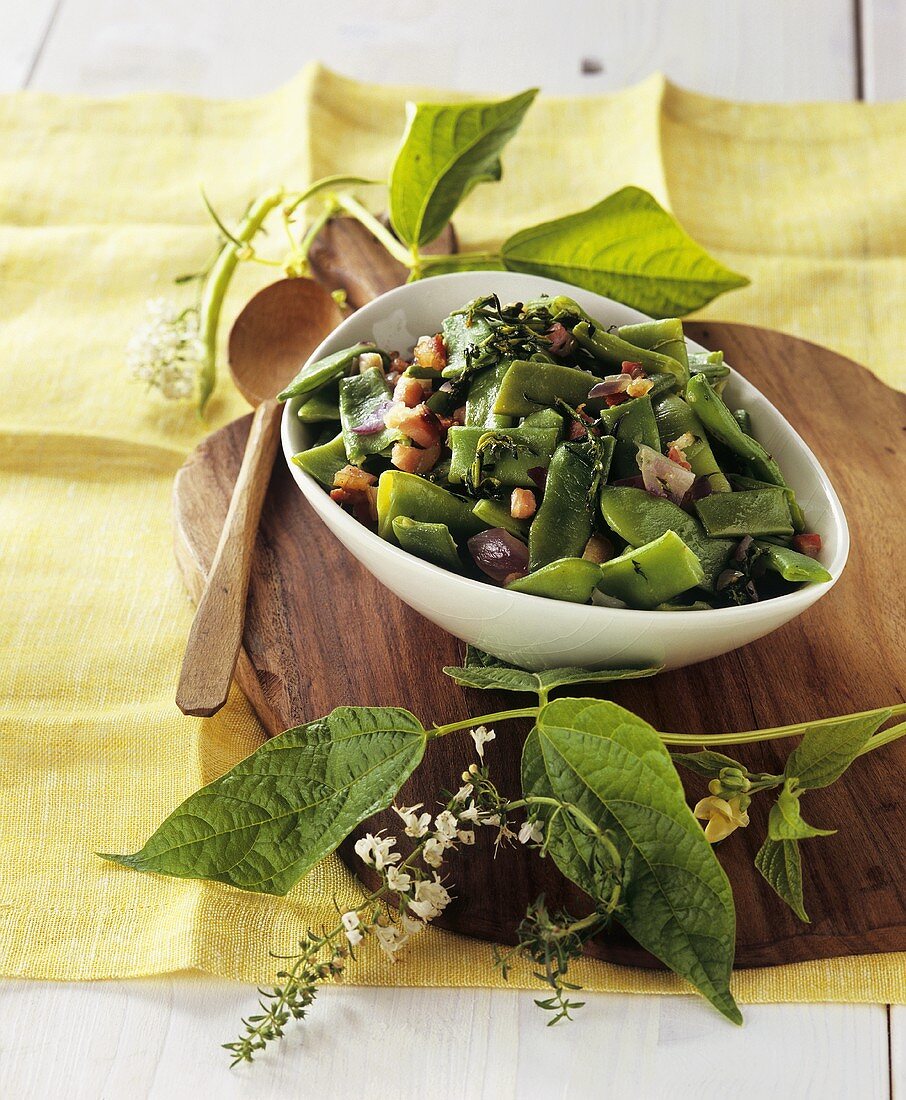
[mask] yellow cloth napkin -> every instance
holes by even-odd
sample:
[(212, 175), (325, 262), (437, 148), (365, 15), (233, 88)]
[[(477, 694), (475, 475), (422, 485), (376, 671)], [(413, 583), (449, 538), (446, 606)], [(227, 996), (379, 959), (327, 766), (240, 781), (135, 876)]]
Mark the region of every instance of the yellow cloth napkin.
[[(0, 469), (0, 969), (4, 974), (59, 979), (124, 977), (193, 967), (236, 978), (267, 980), (273, 969), (269, 949), (290, 950), (302, 929), (353, 896), (350, 875), (328, 858), (285, 899), (252, 896), (211, 884), (141, 875), (101, 862), (93, 850), (132, 851), (180, 800), (254, 749), (262, 736), (239, 692), (213, 721), (182, 718), (171, 699), (192, 610), (171, 559), (169, 494), (173, 474), (202, 431), (192, 414), (147, 394), (125, 374), (122, 350), (149, 296), (170, 294), (172, 276), (203, 266), (213, 234), (198, 197), (201, 180), (219, 209), (238, 217), (250, 197), (277, 182), (293, 186), (335, 170), (383, 176), (401, 131), (406, 90), (363, 86), (315, 67), (267, 98), (224, 104), (156, 94), (109, 101), (22, 94), (0, 99)], [(690, 95), (654, 77), (619, 94), (583, 99), (541, 99), (506, 153), (503, 183), (474, 190), (456, 220), (464, 244), (479, 248), (527, 222), (579, 209), (627, 182), (646, 187), (671, 206), (694, 236), (752, 279), (752, 287), (716, 301), (706, 315), (785, 328), (859, 358), (893, 385), (904, 382), (906, 255), (906, 105), (753, 107)], [(856, 958), (739, 973), (735, 989), (742, 1000), (906, 1000), (906, 955)], [(454, 985), (499, 985), (487, 945), (434, 931), (414, 942), (394, 968), (366, 952), (353, 975), (358, 982)], [(670, 976), (587, 962), (577, 967), (578, 980), (595, 989), (679, 992), (686, 987)], [(245, 410), (223, 379), (210, 409), (213, 428)], [(228, 315), (269, 271), (246, 271), (227, 305)]]

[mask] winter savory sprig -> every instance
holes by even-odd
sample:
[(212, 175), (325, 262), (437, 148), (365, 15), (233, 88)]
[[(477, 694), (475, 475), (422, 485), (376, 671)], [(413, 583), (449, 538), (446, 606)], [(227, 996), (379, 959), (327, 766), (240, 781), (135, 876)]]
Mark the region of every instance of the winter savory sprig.
[[(172, 399), (193, 395), (202, 411), (215, 384), (217, 335), (224, 295), (239, 263), (258, 263), (280, 269), (289, 277), (308, 275), (310, 248), (330, 218), (347, 217), (359, 221), (409, 271), (411, 280), (453, 270), (506, 269), (562, 279), (623, 301), (655, 316), (682, 315), (702, 306), (721, 293), (747, 284), (748, 280), (719, 263), (692, 240), (650, 194), (636, 187), (626, 187), (586, 210), (518, 231), (493, 251), (435, 255), (423, 251), (444, 229), (462, 200), (476, 184), (501, 179), (500, 152), (517, 131), (537, 92), (531, 89), (504, 101), (409, 105), (406, 129), (387, 182), (354, 175), (331, 175), (301, 190), (277, 188), (256, 197), (236, 226), (229, 229), (205, 196), (205, 204), (220, 234), (216, 254), (200, 273), (175, 280), (198, 287), (196, 301), (183, 306), (154, 304), (140, 338), (131, 343), (127, 359), (133, 375)], [(371, 204), (389, 209), (390, 228), (372, 214), (357, 193), (378, 187), (384, 196)], [(269, 236), (287, 242), (282, 253), (263, 255), (256, 244), (276, 222), (282, 231)]]
[[(132, 868), (180, 877), (210, 879), (251, 891), (282, 895), (370, 816), (393, 805), (400, 823), (393, 835), (369, 831), (354, 844), (357, 856), (380, 883), (327, 929), (307, 931), (262, 998), (262, 1012), (249, 1017), (240, 1038), (226, 1046), (236, 1061), (249, 1060), (283, 1033), (288, 1021), (305, 1017), (320, 984), (341, 978), (358, 945), (370, 938), (390, 959), (450, 904), (455, 890), (444, 868), (451, 851), (473, 848), (477, 829), (493, 828), (498, 849), (517, 842), (548, 858), (589, 897), (585, 914), (549, 913), (542, 898), (533, 902), (516, 932), (517, 947), (494, 955), (505, 977), (518, 956), (552, 992), (536, 1002), (558, 1021), (580, 1006), (567, 974), (586, 942), (617, 921), (636, 941), (700, 991), (728, 1020), (742, 1022), (730, 988), (735, 942), (735, 912), (730, 884), (715, 854), (715, 845), (748, 823), (749, 802), (769, 791), (775, 800), (756, 866), (777, 893), (806, 921), (799, 843), (833, 831), (805, 823), (800, 804), (807, 791), (836, 782), (859, 757), (906, 735), (906, 722), (881, 729), (892, 717), (906, 714), (906, 704), (766, 730), (708, 736), (659, 732), (630, 711), (602, 699), (566, 697), (550, 701), (550, 692), (570, 685), (653, 674), (657, 669), (628, 669), (594, 673), (575, 668), (527, 673), (470, 648), (464, 666), (443, 671), (473, 688), (531, 693), (535, 704), (429, 727), (401, 708), (346, 707), (275, 737), (225, 775), (186, 799), (135, 854), (104, 857)], [(469, 728), (478, 757), (432, 806), (395, 806), (394, 800), (433, 740)], [(533, 725), (522, 747), (522, 796), (506, 799), (496, 787), (485, 753), (503, 723), (530, 718)], [(801, 737), (779, 774), (757, 772), (721, 751), (722, 747)], [(689, 809), (676, 765), (707, 779), (710, 793)]]

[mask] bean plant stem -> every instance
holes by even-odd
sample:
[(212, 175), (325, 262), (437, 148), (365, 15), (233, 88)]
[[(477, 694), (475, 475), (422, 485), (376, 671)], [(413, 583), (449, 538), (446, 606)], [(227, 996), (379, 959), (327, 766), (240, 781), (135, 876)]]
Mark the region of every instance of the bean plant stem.
[(394, 258), (408, 268), (415, 266), (416, 258), (395, 236), (356, 199), (350, 194), (340, 193), (335, 196), (336, 205), (358, 221), (368, 229)]

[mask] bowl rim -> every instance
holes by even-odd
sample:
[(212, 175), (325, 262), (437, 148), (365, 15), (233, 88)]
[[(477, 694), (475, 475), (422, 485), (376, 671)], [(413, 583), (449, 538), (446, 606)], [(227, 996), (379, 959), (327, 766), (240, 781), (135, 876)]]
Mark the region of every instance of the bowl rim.
[[(696, 610), (659, 611), (576, 603), (515, 591), (460, 575), (417, 557), (381, 537), (334, 502), (316, 480), (292, 461), (295, 450), (290, 435), (297, 408), (297, 398), (286, 401), (281, 419), (281, 448), (292, 477), (306, 498), (328, 527), (332, 521), (341, 529), (396, 558), (402, 566), (465, 585), (469, 591), (487, 596), (489, 588), (518, 600), (543, 601), (547, 604), (638, 624), (693, 621), (704, 628), (718, 614), (722, 625), (730, 624), (732, 618), (751, 619), (770, 611), (790, 610), (787, 621), (827, 594), (840, 578), (847, 562), (850, 548), (849, 526), (841, 502), (823, 466), (806, 442), (778, 408), (736, 368), (727, 362), (733, 372), (757, 393), (785, 427), (812, 466), (829, 505), (829, 514), (838, 536), (836, 554), (825, 567), (832, 576), (827, 582), (807, 582), (795, 591), (751, 604)], [(306, 362), (322, 357), (343, 330), (352, 322), (366, 322), (425, 287), (474, 279), (476, 275), (485, 274), (492, 280), (507, 281), (510, 277), (543, 279), (529, 274), (502, 271), (484, 272), (470, 270), (434, 276), (427, 280), (402, 285), (384, 293), (351, 314), (319, 344)], [(611, 305), (636, 313), (641, 320), (651, 320), (649, 316), (613, 299), (561, 281), (543, 277), (544, 287), (556, 293), (568, 294), (577, 290), (595, 296), (604, 306)], [(687, 346), (697, 351), (711, 350), (686, 337)]]

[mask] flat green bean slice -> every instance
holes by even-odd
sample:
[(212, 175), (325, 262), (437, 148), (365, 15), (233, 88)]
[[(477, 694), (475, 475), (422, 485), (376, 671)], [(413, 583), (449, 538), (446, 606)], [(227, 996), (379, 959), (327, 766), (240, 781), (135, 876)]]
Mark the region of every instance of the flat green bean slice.
[(487, 527), (473, 512), (468, 502), (420, 476), (393, 469), (384, 471), (379, 478), (377, 500), (378, 522), (378, 534), (389, 541), (397, 541), (392, 526), (394, 518), (404, 516), (424, 522), (445, 524), (455, 539), (464, 540)]
[(529, 564), (532, 571), (558, 559), (581, 556), (593, 531), (597, 484), (606, 481), (615, 444), (613, 437), (608, 436), (598, 441), (563, 442), (557, 448), (549, 465), (542, 504), (531, 525), (529, 537)]
[(704, 375), (699, 374), (692, 377), (687, 386), (686, 399), (709, 434), (750, 465), (758, 479), (776, 486), (786, 487), (780, 467), (760, 444), (745, 433)]
[(698, 418), (687, 403), (676, 394), (668, 393), (652, 404), (660, 439), (661, 449), (665, 450), (668, 445), (689, 432), (696, 441), (683, 449), (685, 456), (696, 476), (707, 477), (714, 492), (730, 492), (730, 483), (721, 470)]
[(658, 320), (652, 320), (630, 325), (620, 326), (617, 331), (618, 336), (635, 347), (653, 351), (673, 358), (688, 370), (689, 364), (687, 348), (681, 318), (667, 318)]
[(510, 590), (536, 595), (567, 602), (584, 603), (588, 602), (600, 579), (600, 566), (581, 558), (570, 557), (555, 561), (506, 586)]
[(530, 526), (530, 520), (521, 520), (513, 518), (507, 505), (500, 501), (483, 498), (476, 502), (472, 509), (473, 513), (482, 523), (491, 528), (499, 527), (520, 538), (524, 541), (528, 538)]
[(361, 374), (341, 378), (339, 405), (342, 432), (350, 462), (359, 466), (367, 457), (387, 452), (393, 443), (401, 439), (402, 435), (399, 430), (385, 428), (370, 434), (359, 434), (353, 429), (363, 426), (377, 414), (390, 398), (390, 390), (382, 373), (376, 369), (369, 369)]
[(292, 459), (293, 463), (315, 478), (319, 483), (327, 489), (333, 488), (335, 475), (348, 464), (348, 460), (342, 432), (328, 442), (296, 454)]
[(696, 502), (695, 509), (709, 536), (714, 537), (731, 537), (777, 535), (792, 535), (793, 529), (786, 497), (779, 487), (765, 488), (710, 495)]
[(339, 421), (340, 417), (339, 408), (339, 385), (338, 380), (324, 385), (318, 390), (312, 393), (298, 409), (299, 420), (304, 423), (320, 423), (328, 421)]
[[(792, 521), (794, 531), (801, 532), (805, 530), (805, 516), (793, 489), (787, 486), (778, 487), (784, 492)], [(744, 490), (770, 488), (770, 483), (736, 474), (729, 474), (729, 480), (733, 488)]]
[(646, 395), (625, 403), (627, 411), (618, 421), (614, 430), (616, 443), (613, 455), (611, 478), (616, 479), (630, 478), (639, 475), (639, 467), (637, 461), (638, 445), (643, 444), (660, 453), (660, 439), (650, 397)]
[(574, 408), (586, 400), (591, 389), (601, 379), (585, 371), (564, 366), (530, 361), (515, 361), (503, 377), (494, 407), (494, 412), (502, 415), (523, 417), (544, 406), (553, 407), (559, 398)]
[(542, 408), (531, 413), (522, 420), (520, 426), (522, 427), (547, 428), (555, 428), (558, 432), (562, 432), (563, 426), (563, 415), (550, 408)]
[(502, 486), (534, 488), (536, 484), (529, 471), (539, 467), (546, 468), (554, 451), (559, 433), (556, 428), (526, 428), (488, 429), (456, 426), (450, 429), (446, 438), (451, 450), (451, 462), (448, 479), (452, 485), (473, 482), (477, 455), (482, 454), (482, 474), (492, 478)]
[(619, 556), (599, 566), (601, 576), (599, 587), (605, 593), (635, 608), (649, 610), (702, 583), (704, 579), (704, 573), (698, 557), (673, 530), (668, 530), (663, 535), (642, 546), (629, 549)]
[[(473, 316), (470, 324), (467, 309), (452, 312), (442, 323), (442, 333), (447, 353), (447, 364), (443, 371), (444, 378), (455, 378), (465, 369), (471, 360), (475, 360), (479, 355), (479, 346), (491, 333), (491, 327), (487, 320), (478, 315)], [(489, 354), (488, 363), (492, 363), (496, 357)]]
[(815, 560), (789, 548), (778, 546), (756, 539), (756, 547), (764, 552), (764, 560), (767, 568), (778, 573), (787, 581), (794, 582), (820, 583), (830, 581), (832, 577), (825, 567)]
[(572, 333), (580, 345), (601, 361), (619, 369), (623, 362), (638, 362), (648, 372), (668, 373), (674, 375), (681, 389), (685, 386), (689, 377), (688, 367), (671, 356), (634, 346), (619, 336), (599, 326), (590, 325), (586, 322), (581, 322), (573, 328)]
[(631, 546), (638, 547), (654, 540), (670, 530), (675, 531), (700, 560), (704, 571), (704, 587), (713, 591), (716, 582), (736, 544), (734, 540), (709, 538), (698, 520), (667, 499), (655, 497), (640, 489), (620, 486), (603, 486), (600, 491), (600, 507), (605, 523)]
[(401, 548), (414, 555), (452, 572), (463, 572), (462, 564), (457, 551), (457, 547), (448, 527), (444, 524), (419, 521), (403, 516), (396, 516), (392, 522), (393, 532)]
[(501, 383), (511, 364), (508, 360), (485, 369), (474, 376), (469, 387), (466, 403), (465, 425), (489, 428), (508, 427), (513, 425), (514, 421), (512, 417), (499, 415), (493, 411)]
[(373, 345), (361, 343), (349, 348), (343, 349), (315, 362), (306, 364), (287, 387), (278, 394), (277, 400), (282, 402), (292, 398), (311, 394), (327, 383), (343, 376), (354, 361), (361, 354), (371, 352), (379, 353), (386, 362), (387, 356)]
[(752, 424), (751, 417), (747, 409), (742, 408), (732, 410), (732, 414), (741, 428), (747, 435), (752, 436)]

